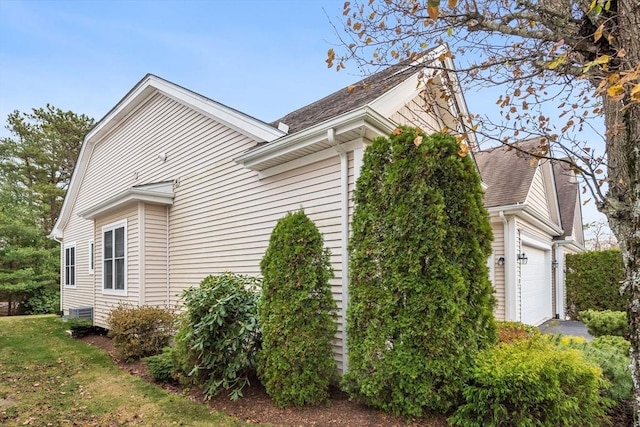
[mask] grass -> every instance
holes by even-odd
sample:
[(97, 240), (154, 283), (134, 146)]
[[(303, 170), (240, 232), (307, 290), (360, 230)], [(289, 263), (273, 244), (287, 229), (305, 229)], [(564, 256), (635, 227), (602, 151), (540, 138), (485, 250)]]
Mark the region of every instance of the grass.
[(215, 426), (226, 427), (251, 425), (237, 419), (210, 410), (206, 405), (193, 402), (132, 376), (116, 367), (105, 352), (69, 337), (65, 323), (55, 316), (0, 317), (0, 426), (118, 426), (123, 425), (146, 426)]

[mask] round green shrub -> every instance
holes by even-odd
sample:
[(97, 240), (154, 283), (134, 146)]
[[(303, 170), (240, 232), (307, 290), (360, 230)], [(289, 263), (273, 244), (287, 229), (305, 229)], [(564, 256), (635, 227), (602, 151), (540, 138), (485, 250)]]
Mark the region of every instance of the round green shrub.
[(595, 337), (608, 335), (613, 336), (627, 337), (628, 332), (627, 312), (622, 311), (616, 311), (606, 310), (602, 311), (590, 310), (580, 311), (578, 317), (587, 327), (589, 333)]
[(202, 281), (199, 286), (187, 289), (183, 295), (185, 311), (179, 318), (179, 328), (175, 338), (175, 346), (172, 358), (178, 375), (183, 382), (188, 382), (201, 386), (206, 396), (213, 396), (224, 390), (229, 391), (230, 399), (235, 400), (242, 396), (242, 389), (249, 384), (249, 377), (255, 372), (256, 354), (260, 345), (260, 333), (257, 321), (257, 304), (259, 297), (259, 280), (253, 277), (229, 273), (215, 276), (209, 276)]
[(112, 310), (109, 314), (107, 321), (109, 328), (108, 336), (112, 338), (116, 350), (120, 358), (127, 361), (131, 361), (158, 354), (168, 345), (174, 330), (174, 317), (171, 311), (163, 308), (150, 306), (132, 306), (123, 304)]
[(609, 400), (601, 398), (600, 393), (606, 385), (599, 367), (585, 360), (579, 350), (571, 349), (563, 350), (544, 340), (534, 339), (499, 345), (481, 352), (475, 362), (470, 380), (464, 391), (465, 404), (461, 405), (449, 420), (453, 424), (467, 427), (548, 426), (599, 426), (605, 424)]
[(362, 171), (356, 187), (352, 238), (350, 242), (350, 298), (347, 316), (347, 340), (349, 351), (349, 371), (344, 375), (343, 386), (351, 396), (369, 405), (404, 416), (422, 416), (425, 411), (445, 412), (456, 406), (476, 352), (495, 342), (495, 325), (493, 321), (493, 291), (488, 278), (486, 260), (491, 252), (492, 233), (483, 203), (483, 193), (473, 159), (459, 155), (459, 145), (453, 137), (441, 134), (427, 136), (414, 129), (400, 128), (389, 138), (378, 138), (365, 150)]
[(567, 313), (569, 317), (576, 319), (580, 311), (589, 310), (605, 310), (622, 311), (626, 310), (626, 298), (620, 294), (620, 284), (624, 279), (624, 267), (620, 250), (591, 251), (575, 254), (567, 254), (566, 259), (566, 285)]
[(333, 358), (332, 343), (337, 330), (335, 321), (337, 307), (332, 295), (329, 280), (333, 275), (329, 261), (329, 251), (325, 249), (322, 236), (314, 224), (303, 211), (288, 214), (279, 220), (272, 233), (269, 245), (261, 264), (263, 279), (263, 290), (258, 312), (263, 335), (262, 349), (259, 359), (258, 374), (267, 392), (278, 406), (314, 404), (327, 400), (329, 384), (336, 379), (336, 366)]

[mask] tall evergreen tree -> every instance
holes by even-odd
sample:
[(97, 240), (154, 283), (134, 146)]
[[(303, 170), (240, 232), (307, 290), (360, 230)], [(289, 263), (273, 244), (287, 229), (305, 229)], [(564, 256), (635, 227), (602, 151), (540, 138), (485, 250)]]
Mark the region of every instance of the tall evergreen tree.
[(332, 350), (332, 343), (337, 329), (335, 321), (337, 307), (332, 295), (329, 280), (333, 275), (329, 260), (329, 251), (325, 248), (322, 236), (315, 225), (303, 211), (288, 214), (278, 222), (272, 233), (269, 245), (261, 264), (263, 279), (262, 296), (258, 307), (259, 321), (263, 336), (262, 350), (259, 358), (258, 373), (268, 393), (279, 406), (291, 405), (318, 404), (327, 399), (329, 385), (335, 379), (336, 368)]
[(67, 187), (68, 187), (84, 136), (94, 126), (94, 119), (48, 105), (44, 108), (33, 109), (31, 113), (15, 111), (8, 116), (6, 127), (13, 136), (0, 139), (0, 178), (5, 183), (25, 190), (30, 209), (37, 214), (38, 224), (46, 234), (50, 232), (59, 214)]
[(347, 322), (349, 369), (344, 379), (345, 387), (350, 394), (373, 406), (402, 415), (421, 416), (424, 411), (446, 411), (455, 405), (468, 370), (477, 351), (496, 340), (492, 312), (494, 302), (485, 261), (490, 253), (492, 236), (487, 213), (483, 206), (480, 180), (472, 160), (458, 151), (459, 147), (454, 137), (438, 134), (427, 137), (415, 129), (403, 128), (396, 130), (390, 138), (377, 138), (365, 151), (362, 172), (356, 187), (352, 238), (350, 245), (350, 299)]
[(59, 278), (59, 250), (57, 244), (47, 238), (59, 214), (67, 187), (70, 181), (83, 137), (93, 126), (94, 122), (91, 118), (48, 105), (44, 108), (33, 109), (31, 113), (15, 111), (8, 116), (7, 127), (12, 136), (0, 139), (0, 301), (8, 301), (10, 310), (19, 303), (33, 296), (56, 289)]

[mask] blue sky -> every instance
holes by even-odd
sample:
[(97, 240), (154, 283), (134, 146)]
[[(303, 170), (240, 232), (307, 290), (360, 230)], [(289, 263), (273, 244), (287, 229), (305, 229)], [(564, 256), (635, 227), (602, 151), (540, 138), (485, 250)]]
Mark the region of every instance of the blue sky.
[[(260, 119), (269, 122), (360, 79), (360, 74), (354, 64), (347, 64), (348, 69), (338, 72), (327, 68), (324, 61), (327, 51), (338, 40), (329, 21), (340, 22), (343, 0), (186, 0), (180, 1), (150, 0), (0, 0), (0, 119), (3, 124), (0, 137), (10, 136), (4, 126), (8, 114), (14, 110), (27, 111), (48, 104), (100, 119), (147, 73), (152, 73)], [(497, 96), (495, 91), (467, 92), (466, 99), (471, 111), (485, 111)], [(585, 222), (603, 218), (592, 205), (584, 207)]]

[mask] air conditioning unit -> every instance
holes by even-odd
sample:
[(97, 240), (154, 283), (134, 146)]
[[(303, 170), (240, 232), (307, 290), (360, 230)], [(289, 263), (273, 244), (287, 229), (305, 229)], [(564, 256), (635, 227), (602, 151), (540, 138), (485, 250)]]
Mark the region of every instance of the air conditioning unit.
[(75, 308), (70, 308), (69, 311), (69, 318), (77, 318), (86, 319), (90, 321), (93, 321), (93, 307), (77, 307)]

